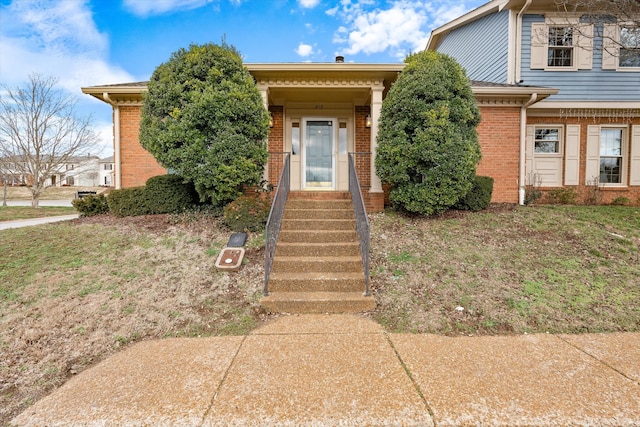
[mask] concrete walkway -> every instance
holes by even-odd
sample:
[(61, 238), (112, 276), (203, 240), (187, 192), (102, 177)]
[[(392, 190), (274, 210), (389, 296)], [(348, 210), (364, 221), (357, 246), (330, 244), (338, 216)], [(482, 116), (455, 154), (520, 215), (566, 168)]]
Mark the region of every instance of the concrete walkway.
[(72, 214), (70, 215), (66, 215), (54, 216), (39, 218), (24, 219), (7, 221), (0, 221), (0, 230), (3, 230), (13, 228), (18, 228), (57, 222), (70, 220), (78, 218), (80, 214)]
[(276, 318), (248, 336), (171, 339), (142, 342), (81, 373), (12, 420), (16, 426), (111, 426), (151, 425), (156, 426), (338, 426), (551, 425), (595, 425), (640, 426), (640, 334), (536, 335), (454, 338), (430, 335), (386, 334), (377, 323), (357, 315), (301, 315)]

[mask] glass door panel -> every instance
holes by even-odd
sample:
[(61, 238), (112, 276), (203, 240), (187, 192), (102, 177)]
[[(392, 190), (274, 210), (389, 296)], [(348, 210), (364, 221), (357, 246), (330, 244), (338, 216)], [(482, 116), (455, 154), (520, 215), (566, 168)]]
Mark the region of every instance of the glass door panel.
[(330, 120), (310, 120), (306, 121), (305, 168), (305, 186), (312, 188), (333, 188), (334, 164), (334, 137), (333, 122)]

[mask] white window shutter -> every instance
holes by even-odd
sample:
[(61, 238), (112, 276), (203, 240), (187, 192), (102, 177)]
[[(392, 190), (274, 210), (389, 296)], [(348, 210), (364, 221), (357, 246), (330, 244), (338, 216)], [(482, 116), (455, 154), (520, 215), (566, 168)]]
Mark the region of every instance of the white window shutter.
[(530, 66), (531, 69), (543, 69), (547, 66), (548, 56), (548, 28), (546, 23), (531, 23), (531, 43)]
[(630, 173), (630, 185), (636, 186), (640, 185), (640, 125), (632, 125), (631, 140), (631, 150)]
[(616, 42), (618, 34), (618, 24), (604, 24), (603, 33), (603, 41), (602, 64), (602, 69), (609, 70), (615, 70), (617, 67), (617, 61), (618, 51)]
[(587, 128), (587, 138), (586, 161), (585, 184), (593, 184), (596, 178), (599, 182), (600, 161), (600, 126), (596, 125), (589, 125)]
[(532, 185), (535, 183), (533, 177), (534, 173), (535, 173), (533, 165), (534, 151), (534, 147), (535, 133), (534, 131), (535, 127), (531, 125), (527, 125), (526, 128), (525, 151), (525, 183), (528, 185)]
[(576, 27), (578, 29), (577, 46), (577, 61), (578, 69), (592, 69), (593, 49), (593, 24), (581, 24)]
[(565, 176), (564, 185), (579, 185), (580, 155), (580, 125), (566, 125), (565, 146)]

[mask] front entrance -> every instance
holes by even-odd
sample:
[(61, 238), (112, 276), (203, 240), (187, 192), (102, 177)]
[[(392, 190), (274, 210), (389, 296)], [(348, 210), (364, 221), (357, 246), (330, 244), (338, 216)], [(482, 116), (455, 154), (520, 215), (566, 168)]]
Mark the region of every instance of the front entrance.
[(303, 187), (306, 189), (335, 189), (335, 136), (336, 122), (332, 119), (303, 119), (303, 142), (302, 146), (303, 168)]

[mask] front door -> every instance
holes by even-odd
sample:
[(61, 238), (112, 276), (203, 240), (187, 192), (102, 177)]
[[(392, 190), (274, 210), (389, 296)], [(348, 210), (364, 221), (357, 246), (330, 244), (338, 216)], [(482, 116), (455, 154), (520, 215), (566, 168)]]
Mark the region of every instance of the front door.
[(309, 189), (331, 189), (335, 188), (335, 121), (330, 119), (304, 119), (303, 160), (303, 166), (304, 188)]

